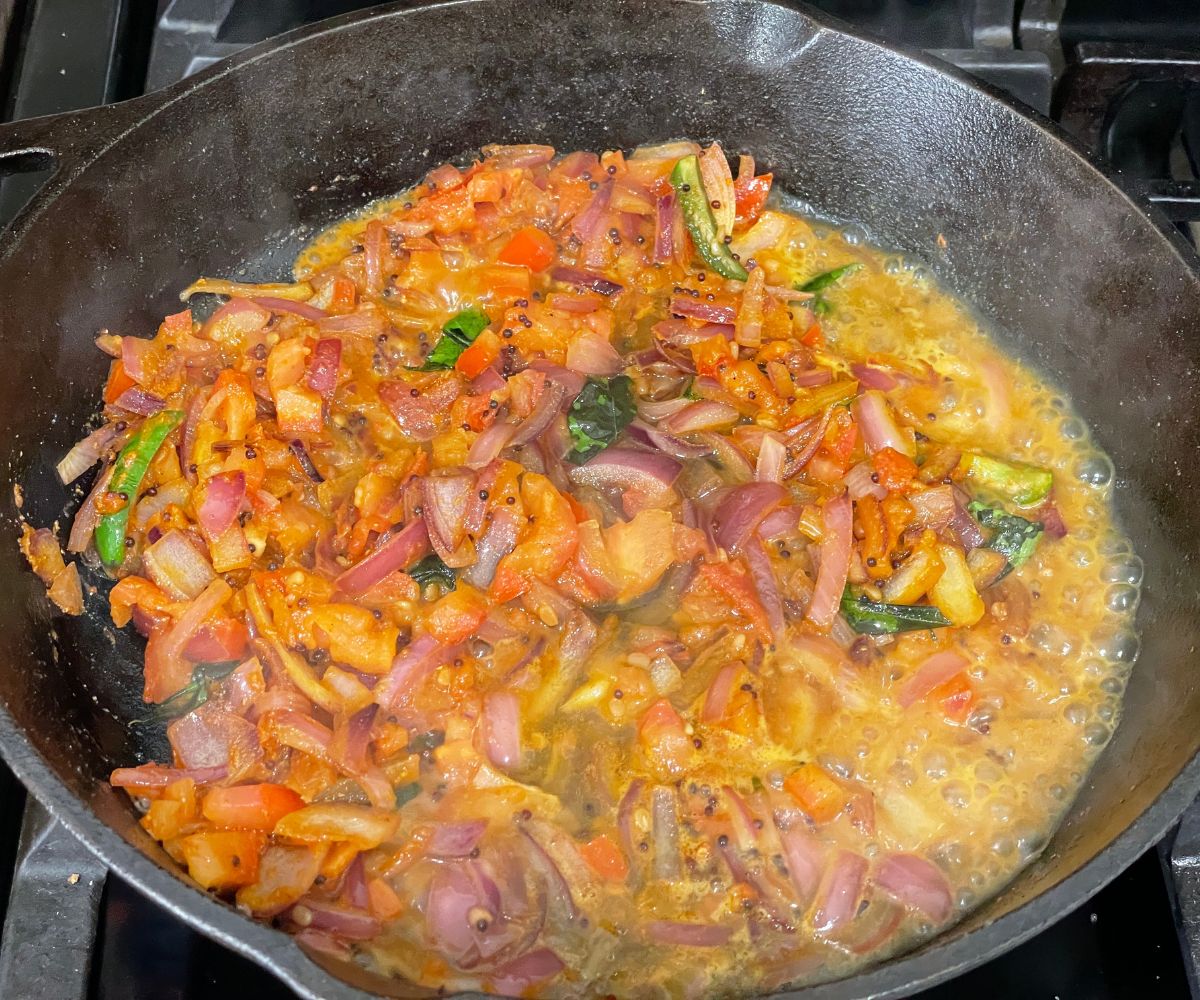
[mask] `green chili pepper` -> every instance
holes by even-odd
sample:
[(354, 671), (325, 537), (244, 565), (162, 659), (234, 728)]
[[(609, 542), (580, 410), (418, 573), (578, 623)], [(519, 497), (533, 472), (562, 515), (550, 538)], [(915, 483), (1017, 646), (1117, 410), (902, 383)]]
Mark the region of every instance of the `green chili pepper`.
[(1006, 462), (987, 455), (968, 453), (963, 458), (967, 478), (976, 482), (980, 487), (1013, 501), (1019, 506), (1026, 508), (1036, 506), (1049, 495), (1053, 485), (1053, 477), (1050, 471), (1029, 465)]
[(748, 276), (746, 269), (735, 259), (731, 251), (721, 238), (701, 176), (698, 157), (693, 154), (679, 160), (672, 172), (670, 180), (678, 198), (689, 233), (696, 248), (703, 260), (715, 271), (723, 277), (745, 281)]
[(853, 262), (819, 274), (805, 282), (796, 285), (797, 291), (813, 293), (814, 297), (808, 304), (815, 315), (826, 315), (831, 312), (832, 308), (822, 293), (846, 275), (860, 268), (860, 263)]
[(841, 612), (853, 630), (861, 634), (874, 635), (894, 634), (900, 632), (946, 627), (953, 624), (934, 606), (891, 604), (871, 601), (861, 596), (856, 597), (847, 587), (841, 601)]
[(123, 494), (127, 502), (119, 511), (101, 516), (95, 531), (96, 548), (103, 562), (110, 566), (119, 566), (125, 558), (126, 528), (130, 511), (136, 499), (141, 484), (151, 462), (166, 438), (184, 420), (184, 412), (176, 410), (165, 410), (147, 418), (118, 456), (108, 488), (109, 492)]

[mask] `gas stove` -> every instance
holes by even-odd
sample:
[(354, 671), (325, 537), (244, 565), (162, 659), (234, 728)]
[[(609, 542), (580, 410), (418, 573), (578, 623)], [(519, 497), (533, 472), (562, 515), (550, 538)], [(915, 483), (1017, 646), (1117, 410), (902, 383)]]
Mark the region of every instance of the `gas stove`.
[[(934, 53), (1052, 118), (1155, 202), (1190, 239), (1200, 236), (1200, 5), (1171, 0), (820, 0), (815, 5), (893, 42)], [(0, 764), (0, 999), (22, 1000), (43, 996), (81, 1000), (195, 1000), (250, 996), (265, 1000), (293, 997), (291, 991), (257, 966), (197, 933), (104, 869), (47, 816)], [(0, 0), (0, 120), (11, 120), (116, 101), (170, 84), (246, 46), (291, 28), (370, 5), (353, 0)], [(1074, 1000), (1200, 996), (1200, 808), (1198, 804), (1165, 839), (1089, 902), (1006, 955), (920, 996), (923, 1000), (1036, 998)], [(0, 180), (0, 226), (13, 216), (45, 177), (27, 174)]]

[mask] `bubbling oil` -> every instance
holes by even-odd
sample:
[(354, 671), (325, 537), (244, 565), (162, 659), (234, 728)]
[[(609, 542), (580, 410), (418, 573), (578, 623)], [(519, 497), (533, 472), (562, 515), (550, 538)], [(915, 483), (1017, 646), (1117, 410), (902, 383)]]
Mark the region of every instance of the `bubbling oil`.
[[(821, 323), (832, 348), (850, 357), (893, 359), (905, 365), (927, 365), (948, 380), (938, 392), (915, 389), (900, 403), (909, 422), (932, 440), (1040, 465), (1054, 472), (1054, 499), (1069, 532), (1061, 541), (1043, 541), (1019, 574), (1032, 599), (1031, 623), (1025, 636), (1003, 636), (1000, 648), (986, 630), (966, 638), (970, 675), (983, 694), (967, 725), (986, 734), (986, 750), (959, 746), (948, 726), (906, 726), (901, 718), (841, 713), (822, 741), (832, 747), (852, 742), (853, 777), (875, 789), (885, 819), (876, 840), (894, 838), (887, 848), (924, 852), (948, 873), (961, 914), (996, 893), (1043, 849), (1119, 722), (1122, 696), (1139, 648), (1135, 619), (1143, 576), (1143, 565), (1112, 516), (1115, 470), (1062, 390), (998, 346), (963, 306), (941, 289), (924, 267), (874, 248), (859, 233), (814, 220), (795, 219), (786, 244), (758, 255), (773, 283), (804, 279), (851, 262), (861, 265), (828, 296), (832, 309)], [(904, 941), (893, 941), (892, 954), (922, 936), (916, 926)], [(808, 980), (831, 978), (827, 967)]]

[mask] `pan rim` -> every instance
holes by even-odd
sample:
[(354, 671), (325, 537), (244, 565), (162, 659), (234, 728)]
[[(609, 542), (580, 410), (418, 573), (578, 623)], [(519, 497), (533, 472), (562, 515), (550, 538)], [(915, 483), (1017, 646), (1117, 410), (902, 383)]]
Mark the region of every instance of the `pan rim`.
[[(20, 780), (64, 826), (115, 873), (194, 928), (270, 970), (306, 997), (360, 998), (371, 995), (333, 976), (308, 957), (292, 937), (240, 914), (235, 909), (206, 895), (175, 871), (158, 864), (101, 819), (84, 800), (72, 793), (17, 725), (5, 706), (0, 705), (0, 753)], [(1075, 871), (1007, 913), (947, 941), (940, 934), (914, 952), (904, 953), (849, 977), (772, 996), (817, 1000), (857, 997), (897, 997), (959, 975), (1022, 943), (1093, 896), (1162, 836), (1200, 792), (1200, 757), (1198, 753), (1175, 775), (1156, 798), (1126, 828)], [(145, 111), (124, 122), (58, 184), (50, 182), (16, 220), (0, 260), (15, 253), (26, 226), (49, 208), (74, 178), (162, 112), (226, 76), (320, 36), (325, 37), (374, 20), (432, 13), (441, 9), (482, 4), (490, 0), (436, 0), (412, 3), (403, 0), (293, 30), (258, 44), (164, 90), (128, 102), (128, 109)], [(815, 42), (825, 35), (843, 35), (955, 81), (999, 103), (1012, 115), (1030, 122), (1079, 161), (1120, 200), (1146, 220), (1200, 289), (1200, 258), (1157, 208), (1141, 203), (1120, 184), (1119, 175), (1050, 120), (936, 57), (899, 49), (822, 12), (788, 0), (670, 0), (679, 3), (780, 7), (808, 21)]]

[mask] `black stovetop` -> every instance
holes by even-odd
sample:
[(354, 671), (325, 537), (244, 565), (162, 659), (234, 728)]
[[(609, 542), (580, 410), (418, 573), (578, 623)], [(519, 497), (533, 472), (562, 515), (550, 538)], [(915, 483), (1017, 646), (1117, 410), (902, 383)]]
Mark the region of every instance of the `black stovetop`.
[[(1024, 0), (819, 0), (817, 5), (903, 44), (932, 50), (1054, 117), (1123, 170), (1173, 194), (1168, 209), (1186, 232), (1198, 217), (1195, 178), (1200, 150), (1200, 4), (1178, 0), (1065, 0)], [(170, 82), (248, 44), (284, 30), (370, 4), (344, 0), (0, 0), (0, 121), (120, 100)], [(1178, 999), (1189, 995), (1188, 965), (1178, 932), (1180, 920), (1168, 857), (1169, 837), (1090, 901), (1015, 950), (923, 995), (922, 1000), (1033, 998), (1037, 1000)], [(88, 981), (76, 995), (107, 1000), (225, 1000), (232, 997), (289, 998), (294, 993), (255, 965), (192, 930), (113, 876), (106, 883)], [(18, 850), (24, 791), (0, 764), (0, 927), (3, 923)], [(39, 178), (26, 176), (0, 182), (0, 226), (33, 191)], [(46, 997), (66, 996), (53, 984), (46, 984)]]

